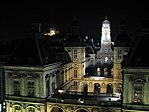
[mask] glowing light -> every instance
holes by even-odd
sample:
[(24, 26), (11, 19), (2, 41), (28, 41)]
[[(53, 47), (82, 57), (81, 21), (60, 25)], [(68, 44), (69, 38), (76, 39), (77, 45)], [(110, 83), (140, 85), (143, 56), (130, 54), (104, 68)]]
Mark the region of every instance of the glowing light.
[(103, 78), (105, 77), (89, 77), (92, 78), (95, 80), (105, 79)]
[(64, 90), (58, 90), (59, 93), (64, 93), (66, 91)]
[(59, 33), (59, 31), (54, 28), (50, 28), (50, 32), (43, 34), (45, 35), (49, 35), (50, 36), (55, 35)]
[(105, 57), (105, 62), (109, 61), (108, 60), (108, 57)]
[(78, 99), (78, 103), (84, 103), (84, 99), (80, 98)]
[(49, 35), (51, 36), (56, 34), (55, 31), (56, 30), (50, 30), (50, 34)]

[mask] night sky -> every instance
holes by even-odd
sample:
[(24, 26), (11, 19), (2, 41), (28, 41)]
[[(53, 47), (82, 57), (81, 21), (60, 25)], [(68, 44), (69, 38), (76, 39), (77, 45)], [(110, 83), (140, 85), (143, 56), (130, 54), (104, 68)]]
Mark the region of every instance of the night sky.
[(98, 0), (98, 2), (92, 1), (93, 2), (81, 1), (82, 0), (74, 2), (73, 1), (69, 2), (59, 2), (59, 1), (44, 3), (37, 3), (31, 4), (27, 3), (17, 4), (1, 4), (0, 12), (1, 18), (1, 39), (6, 39), (21, 38), (21, 34), (27, 31), (32, 23), (41, 23), (43, 31), (47, 31), (48, 27), (54, 27), (59, 28), (60, 32), (69, 32), (71, 23), (74, 17), (76, 17), (78, 22), (80, 26), (80, 31), (82, 34), (91, 35), (95, 38), (100, 38), (101, 32), (101, 24), (105, 17), (106, 15), (111, 24), (111, 35), (113, 39), (115, 37), (119, 30), (119, 24), (122, 16), (124, 16), (125, 17), (128, 30), (133, 36), (134, 37), (136, 37), (136, 32), (138, 32), (140, 20), (145, 19), (149, 19), (149, 11), (148, 13), (147, 3), (143, 3), (134, 1), (125, 2), (121, 1), (117, 2), (113, 2), (112, 0), (106, 1), (102, 1)]

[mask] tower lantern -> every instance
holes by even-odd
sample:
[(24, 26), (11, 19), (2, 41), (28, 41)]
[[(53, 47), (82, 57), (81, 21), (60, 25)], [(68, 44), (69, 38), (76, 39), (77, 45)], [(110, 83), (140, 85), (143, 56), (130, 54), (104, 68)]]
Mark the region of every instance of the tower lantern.
[(101, 45), (106, 44), (110, 44), (111, 47), (111, 42), (110, 29), (110, 21), (106, 19), (108, 18), (106, 16), (105, 19), (102, 23), (102, 32), (101, 41)]

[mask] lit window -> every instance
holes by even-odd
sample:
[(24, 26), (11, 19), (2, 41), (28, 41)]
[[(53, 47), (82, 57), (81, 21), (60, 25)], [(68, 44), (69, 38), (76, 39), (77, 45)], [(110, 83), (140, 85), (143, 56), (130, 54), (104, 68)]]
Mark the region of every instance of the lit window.
[(99, 76), (100, 74), (100, 68), (97, 68), (97, 72)]
[(104, 75), (106, 75), (107, 77), (108, 73), (108, 69), (106, 68), (104, 68)]
[(74, 70), (74, 77), (77, 78), (77, 70)]
[(77, 56), (77, 50), (74, 50), (74, 57), (76, 60)]

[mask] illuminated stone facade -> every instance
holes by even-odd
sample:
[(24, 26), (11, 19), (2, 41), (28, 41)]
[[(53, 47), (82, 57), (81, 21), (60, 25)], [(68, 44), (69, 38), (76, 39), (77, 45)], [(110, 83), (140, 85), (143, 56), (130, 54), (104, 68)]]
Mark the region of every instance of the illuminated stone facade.
[(148, 28), (146, 22), (145, 24), (145, 28), (144, 30), (142, 25), (142, 30), (139, 36), (137, 37), (136, 42), (132, 48), (131, 51), (133, 52), (129, 52), (128, 57), (130, 58), (126, 58), (122, 64), (123, 72), (122, 71), (123, 79), (123, 111), (126, 112), (130, 112), (128, 111), (135, 112), (147, 112), (149, 109), (149, 71), (149, 58), (148, 60), (149, 54), (148, 54), (142, 50), (144, 49), (144, 50), (149, 47), (149, 43), (148, 45), (149, 39), (149, 32), (148, 34), (149, 25)]
[[(78, 35), (70, 35), (64, 39), (66, 43), (64, 45), (64, 49), (59, 49), (59, 46), (47, 44), (52, 49), (47, 49), (46, 45), (48, 41), (47, 38), (37, 36), (35, 40), (30, 43), (35, 42), (37, 49), (37, 54), (33, 56), (39, 56), (40, 65), (36, 59), (36, 64), (32, 63), (34, 62), (33, 57), (27, 58), (28, 64), (25, 63), (18, 65), (18, 55), (14, 55), (13, 61), (17, 64), (12, 63), (7, 65), (2, 66), (4, 71), (5, 81), (5, 97), (6, 111), (9, 112), (118, 112), (141, 111), (143, 112), (149, 109), (148, 104), (149, 104), (148, 87), (148, 75), (149, 71), (145, 68), (128, 68), (127, 67), (122, 68), (121, 64), (131, 48), (130, 43), (128, 44), (131, 40), (128, 39), (129, 35), (125, 35), (124, 29), (125, 25), (122, 23), (122, 32), (117, 37), (113, 46), (110, 34), (110, 22), (106, 19), (102, 23), (102, 27), (101, 46), (100, 50), (95, 54), (91, 46), (84, 43)], [(119, 41), (124, 37), (127, 44), (121, 44), (125, 40)], [(15, 52), (18, 52), (23, 55), (23, 59), (25, 58), (24, 54), (16, 50)], [(117, 94), (123, 92), (123, 96), (122, 97)], [(63, 98), (63, 92), (68, 94)], [(41, 40), (41, 42), (45, 41), (43, 45), (38, 41)], [(76, 95), (76, 97), (68, 96), (71, 95)], [(50, 36), (50, 40), (55, 37)], [(89, 71), (94, 71), (92, 72), (87, 72), (89, 67)], [(27, 46), (29, 46), (29, 42), (27, 42)], [(69, 57), (71, 61), (65, 61), (69, 59)], [(123, 98), (123, 102), (121, 102), (121, 98)], [(125, 81), (123, 83), (122, 77)], [(26, 55), (32, 56), (26, 53)], [(137, 64), (140, 62), (139, 59)], [(53, 39), (51, 42), (53, 43)], [(124, 84), (122, 87), (122, 83)], [(42, 40), (40, 39), (45, 38)], [(54, 40), (58, 41), (57, 39)]]

